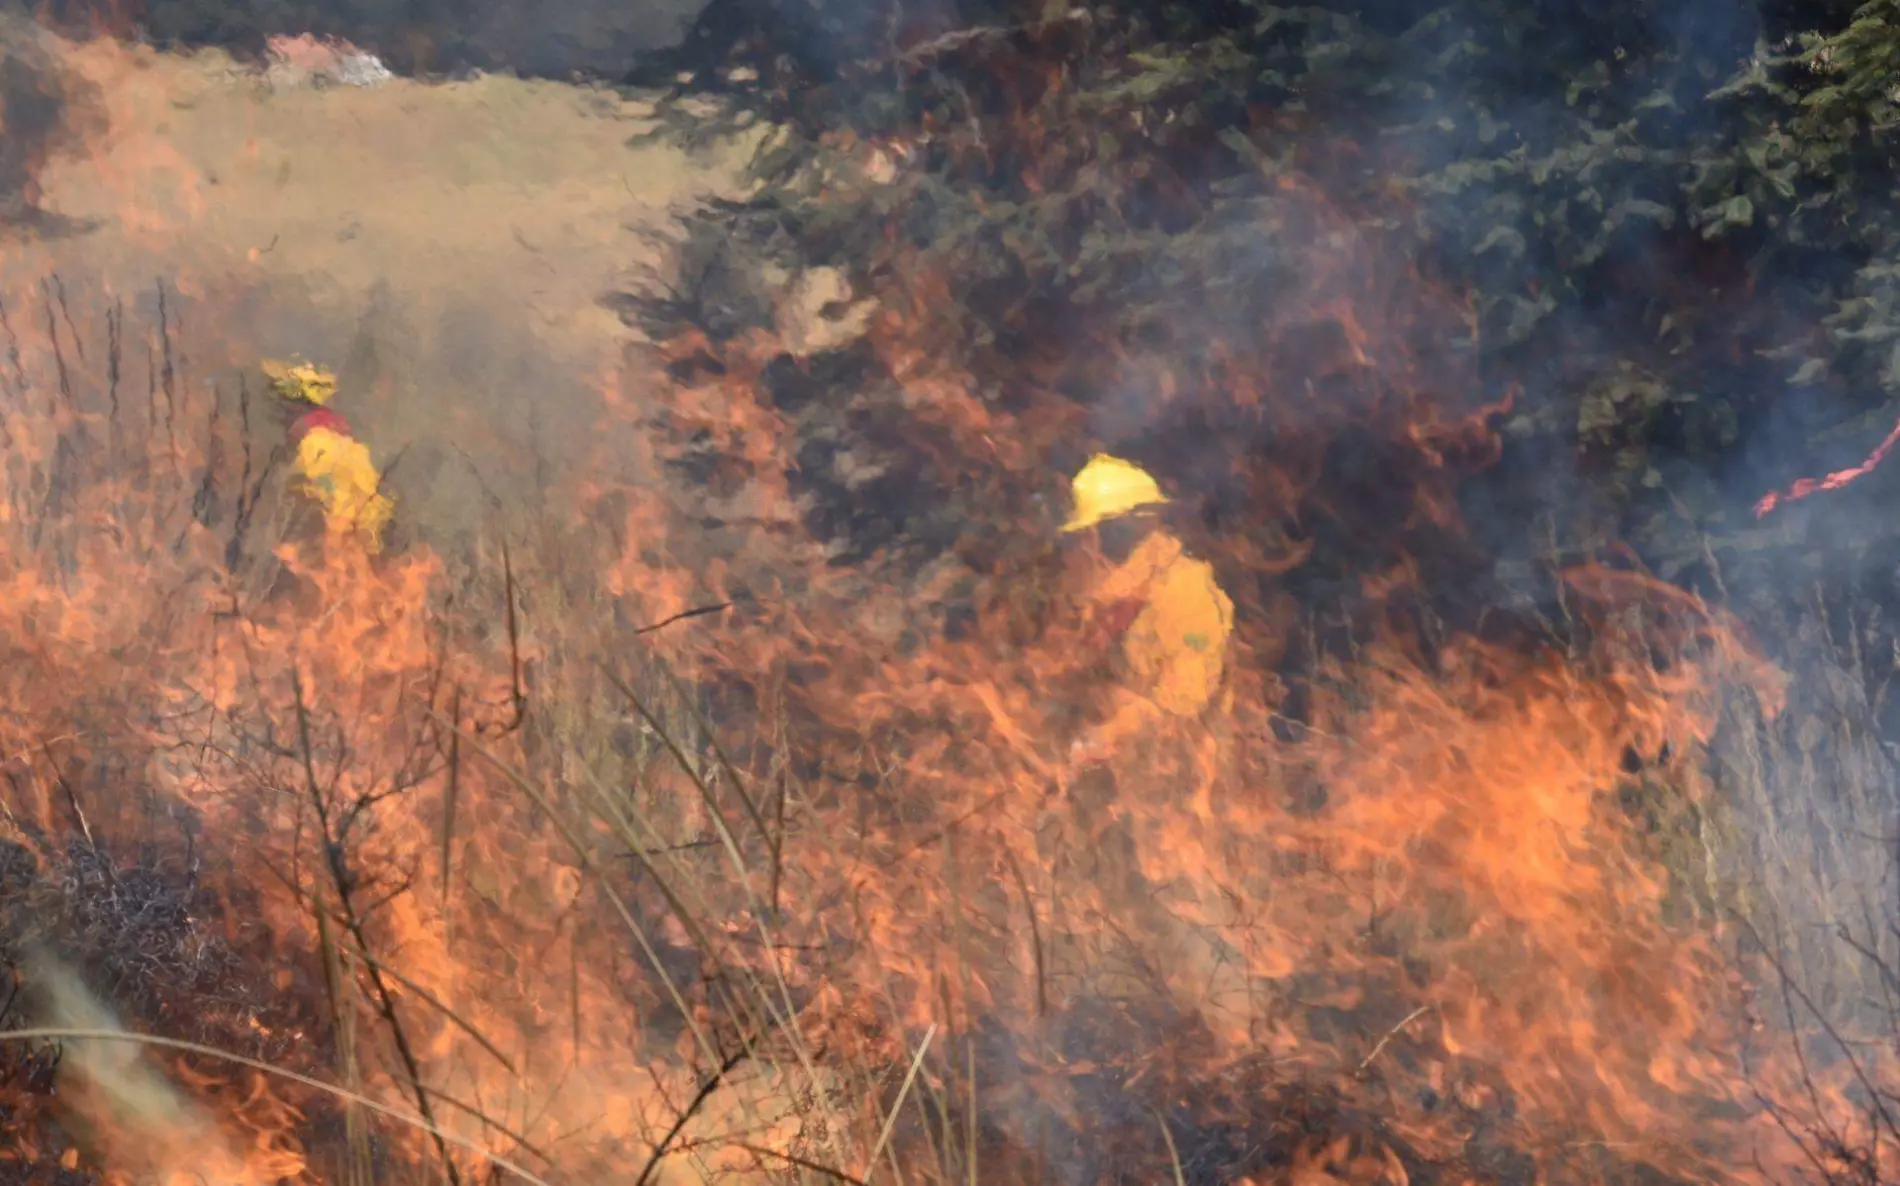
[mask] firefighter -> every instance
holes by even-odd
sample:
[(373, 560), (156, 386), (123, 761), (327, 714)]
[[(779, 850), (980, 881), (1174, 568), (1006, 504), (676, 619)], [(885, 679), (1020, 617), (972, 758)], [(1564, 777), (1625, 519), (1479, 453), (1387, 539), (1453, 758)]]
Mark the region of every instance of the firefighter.
[(1062, 530), (1082, 544), (1070, 557), (1081, 570), (1083, 639), (1107, 655), (1118, 676), (1109, 683), (1107, 711), (1072, 746), (1069, 757), (1071, 812), (1084, 842), (1077, 868), (1101, 896), (1097, 904), (1146, 967), (1157, 968), (1176, 1004), (1222, 1033), (1243, 1032), (1251, 998), (1238, 949), (1219, 921), (1224, 904), (1200, 870), (1181, 868), (1179, 838), (1192, 835), (1216, 846), (1223, 827), (1215, 799), (1228, 727), (1221, 717), (1230, 697), (1226, 665), (1235, 609), (1208, 562), (1192, 556), (1162, 518), (1169, 501), (1154, 478), (1129, 460), (1097, 454), (1074, 476), (1072, 511)]
[(1097, 453), (1072, 480), (1073, 510), (1062, 531), (1090, 536), (1089, 575), (1084, 612), (1093, 636), (1105, 642), (1118, 635), (1125, 676), (1113, 693), (1109, 717), (1075, 744), (1071, 757), (1083, 766), (1108, 760), (1122, 742), (1168, 720), (1196, 722), (1222, 690), (1233, 612), (1232, 602), (1217, 581), (1211, 564), (1188, 555), (1180, 540), (1161, 523), (1157, 511), (1169, 502), (1153, 476), (1129, 461)]
[(294, 452), (293, 471), (299, 490), (320, 506), (327, 529), (334, 535), (355, 535), (371, 553), (379, 552), (394, 508), (393, 501), (381, 491), (381, 475), (373, 463), (368, 447), (355, 438), (347, 421), (328, 405), (337, 392), (336, 376), (326, 368), (310, 364), (266, 360), (261, 366), (274, 392), (294, 414), (287, 439)]

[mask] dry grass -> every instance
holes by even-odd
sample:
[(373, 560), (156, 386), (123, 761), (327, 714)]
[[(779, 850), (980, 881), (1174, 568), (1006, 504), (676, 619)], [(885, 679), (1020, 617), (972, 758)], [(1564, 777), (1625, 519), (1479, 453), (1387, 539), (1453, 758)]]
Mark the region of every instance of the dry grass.
[[(768, 696), (742, 707), (676, 673), (661, 633), (601, 580), (604, 523), (576, 515), (563, 482), (493, 481), (480, 464), (442, 578), (456, 605), (425, 615), (440, 632), (385, 720), (289, 679), (268, 654), (236, 666), (260, 685), (240, 718), (186, 726), (155, 716), (121, 680), (139, 657), (87, 651), (39, 657), (42, 676), (93, 691), (7, 718), (37, 746), (12, 771), (10, 811), (41, 804), (71, 846), (21, 831), (48, 863), (33, 887), (70, 944), (101, 959), (136, 931), (105, 927), (140, 867), (189, 904), (193, 878), (279, 895), (268, 926), (216, 954), (250, 970), (219, 986), (243, 998), (205, 1011), (203, 1039), (127, 1038), (276, 1076), (308, 1111), (312, 1160), (339, 1181), (437, 1181), (446, 1162), (467, 1182), (476, 1146), (525, 1180), (979, 1183), (999, 1179), (987, 1057), (976, 1034), (927, 1032), (894, 1049), (878, 1020), (898, 1014), (887, 984), (849, 984), (847, 963), (793, 931), (781, 909), (787, 829), (820, 814), (834, 788), (802, 777), (788, 757), (791, 709)], [(1900, 1033), (1893, 922), (1893, 771), (1877, 723), (1885, 669), (1816, 602), (1788, 650), (1811, 657), (1790, 710), (1774, 723), (1738, 700), (1717, 749), (1723, 805), (1662, 830), (1695, 907), (1739, 913), (1789, 977), (1769, 982), (1793, 1031), (1852, 1059), (1858, 1039)], [(93, 324), (59, 339), (64, 292), (47, 286), (14, 327), (31, 338), (45, 313), (66, 355), (32, 347), (39, 369), (6, 395), (54, 418), (56, 448), (12, 456), (15, 529), (68, 577), (92, 562), (75, 504), (126, 534), (114, 560), (186, 584), (207, 578), (171, 557), (219, 561), (221, 590), (245, 607), (295, 604), (310, 591), (270, 550), (294, 527), (270, 460), (274, 432), (221, 367), (173, 375), (178, 360), (215, 358), (248, 327), (203, 330), (189, 301), (167, 312), (179, 340), (154, 336), (149, 299), (109, 336)], [(395, 268), (424, 288), (507, 292), (520, 258), (499, 244), (434, 274), (444, 244), (408, 233), (450, 191), (439, 185), (390, 202), (368, 246), (414, 253)], [(1014, 867), (1004, 892), (945, 879), (953, 930), (1002, 911), (1028, 928), (1038, 990), (1074, 939), (1062, 884)], [(164, 1026), (196, 1004), (188, 938), (148, 947), (146, 996), (125, 991), (134, 1025)], [(293, 99), (276, 135), (309, 135), (346, 158), (332, 102), (401, 104), (399, 91)], [(1133, 1119), (1156, 1171), (1182, 1183), (1211, 1175), (1164, 1116)], [(293, 271), (353, 276), (352, 290), (375, 282), (318, 253), (326, 180), (284, 247)], [(232, 244), (263, 237), (264, 165), (210, 227)], [(864, 1032), (815, 1032), (812, 981), (849, 991)], [(421, 125), (433, 143), (494, 115), (479, 86)], [(1819, 1150), (1852, 1161), (1825, 1116), (1792, 1100), (1786, 1122)], [(1278, 1142), (1354, 1120), (1321, 1098), (1270, 1134)], [(959, 869), (951, 826), (901, 859), (915, 869)], [(411, 517), (431, 515), (432, 474), (400, 473), (395, 482)], [(1415, 1011), (1381, 1027), (1359, 1069), (1395, 1055)], [(199, 840), (149, 821), (201, 812), (233, 830)], [(64, 1026), (14, 1034), (18, 1040), (108, 1041), (105, 1029)], [(461, 161), (495, 192), (528, 161)], [(515, 460), (529, 473), (562, 461), (545, 440)], [(174, 96), (177, 77), (147, 85), (134, 79), (124, 96)], [(1235, 1088), (1292, 1117), (1285, 1098), (1249, 1082)], [(350, 118), (406, 136), (384, 110), (366, 108)], [(369, 428), (392, 428), (441, 406), (416, 403)], [(359, 156), (334, 184), (341, 190), (375, 162)], [(204, 1089), (215, 1105), (242, 1094), (226, 1082)], [(199, 111), (241, 102), (208, 88)], [(112, 364), (100, 343), (116, 335), (126, 347)], [(428, 305), (412, 288), (388, 310)], [(958, 950), (962, 994), (977, 976)], [(219, 923), (248, 907), (226, 896)], [(155, 619), (175, 589), (156, 585)], [(90, 417), (59, 421), (62, 400)], [(518, 999), (484, 989), (525, 984)], [(611, 1113), (619, 1131), (589, 1135)]]
[(1713, 756), (1724, 795), (1723, 824), (1703, 865), (1723, 891), (1744, 951), (1757, 955), (1764, 970), (1760, 1009), (1775, 1043), (1799, 1049), (1804, 1068), (1850, 1068), (1867, 1124), (1852, 1136), (1811, 1099), (1776, 1102), (1782, 1120), (1814, 1154), (1821, 1181), (1870, 1184), (1889, 1180), (1900, 1132), (1892, 1120), (1897, 1087), (1886, 1051), (1900, 1035), (1900, 773), (1882, 733), (1883, 708), (1897, 664), (1874, 605), (1840, 608), (1818, 587), (1787, 611), (1793, 624), (1781, 646), (1792, 675), (1790, 704), (1775, 720), (1766, 719), (1753, 698), (1736, 698)]
[[(44, 679), (112, 688), (114, 695), (38, 701), (19, 683), (8, 737), (31, 740), (6, 799), (6, 834), (40, 865), (8, 893), (9, 911), (32, 911), (41, 925), (5, 944), (27, 983), (44, 980), (20, 954), (29, 940), (53, 943), (92, 978), (139, 950), (139, 988), (107, 977), (133, 1028), (190, 1016), (192, 1037), (154, 1037), (149, 1044), (235, 1064), (313, 1091), (314, 1164), (338, 1180), (384, 1180), (404, 1160), (423, 1181), (439, 1166), (466, 1181), (469, 1149), (488, 1149), (535, 1180), (633, 1163), (638, 1182), (691, 1181), (695, 1165), (776, 1178), (853, 1180), (840, 1166), (896, 1156), (897, 1117), (930, 1094), (918, 1078), (928, 1044), (905, 1066), (854, 1065), (813, 1049), (783, 971), (772, 906), (785, 804), (766, 802), (712, 734), (702, 708), (654, 654), (641, 657), (640, 623), (616, 623), (597, 582), (575, 563), (583, 534), (533, 503), (490, 521), (497, 545), (465, 555), (452, 613), (430, 599), (411, 608), (444, 629), (418, 667), (395, 670), (396, 700), (325, 665), (358, 652), (309, 653), (288, 669), (261, 650), (236, 660), (241, 693), (233, 711), (168, 680), (197, 666), (204, 648), (242, 646), (249, 619), (297, 621), (325, 599), (272, 549), (301, 528), (274, 452), (275, 424), (238, 384), (199, 385), (181, 363), (216, 348), (195, 334), (197, 308), (170, 293), (163, 329), (128, 316), (106, 350), (79, 357), (50, 286), (43, 293), (56, 333), (27, 341), (10, 483), (15, 566), (152, 653), (95, 652), (85, 632), (41, 659)], [(528, 881), (566, 868), (590, 896), (552, 919), (574, 967), (560, 1050), (535, 1049), (502, 1009), (474, 1013), (456, 975), (484, 976), (550, 919)], [(686, 1088), (683, 1097), (644, 1087), (653, 1116), (623, 1116), (587, 1150), (543, 1150), (535, 1134), (597, 1124), (584, 1085), (618, 1080)], [(628, 953), (685, 1039), (676, 1051), (616, 1019), (643, 1006), (599, 985), (612, 951)], [(78, 1025), (55, 1009), (15, 1038), (88, 1050), (110, 1026)], [(242, 944), (214, 944), (215, 983), (186, 958), (194, 935), (212, 923), (246, 932)], [(144, 601), (99, 596), (102, 582), (149, 586), (175, 617), (138, 622)], [(175, 936), (123, 915), (155, 893), (186, 926)], [(458, 683), (454, 655), (465, 651), (500, 682)], [(562, 991), (570, 977), (518, 964), (522, 984)], [(391, 922), (392, 905), (411, 901), (433, 935)], [(146, 899), (129, 896), (139, 851), (152, 863)], [(189, 615), (230, 604), (236, 634)], [(487, 1065), (476, 1072), (443, 1055), (445, 1037)], [(153, 717), (138, 701), (153, 692), (185, 703)], [(113, 523), (113, 543), (92, 551), (88, 524)], [(509, 851), (522, 839), (551, 841), (545, 857)], [(270, 904), (242, 919), (247, 882)], [(437, 945), (431, 966), (411, 966), (419, 939)], [(651, 1046), (645, 1066), (606, 1061)], [(294, 646), (324, 646), (321, 630), (291, 636)], [(130, 362), (149, 344), (151, 383)], [(135, 1059), (112, 1082), (153, 1071)], [(376, 612), (375, 599), (335, 614)], [(436, 1146), (409, 1147), (404, 1128)], [(141, 777), (115, 789), (115, 770)]]

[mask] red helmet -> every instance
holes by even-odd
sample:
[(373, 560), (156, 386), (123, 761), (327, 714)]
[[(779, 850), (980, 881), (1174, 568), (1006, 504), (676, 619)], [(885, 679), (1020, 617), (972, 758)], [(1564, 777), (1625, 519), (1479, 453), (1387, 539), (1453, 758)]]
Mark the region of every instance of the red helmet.
[(300, 443), (312, 430), (323, 429), (347, 438), (353, 435), (347, 422), (340, 414), (329, 408), (318, 407), (307, 412), (294, 421), (289, 432), (290, 443), (294, 446)]

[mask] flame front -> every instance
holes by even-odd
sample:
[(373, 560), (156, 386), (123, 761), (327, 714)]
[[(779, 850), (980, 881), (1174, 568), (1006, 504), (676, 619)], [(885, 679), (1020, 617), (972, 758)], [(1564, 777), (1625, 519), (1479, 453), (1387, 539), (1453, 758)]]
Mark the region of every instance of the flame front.
[[(302, 520), (256, 396), (230, 378), (254, 360), (210, 331), (228, 294), (207, 281), (160, 310), (31, 281), (6, 302), (47, 316), (0, 364), (9, 413), (0, 557), (7, 841), (37, 863), (26, 883), (85, 975), (119, 967), (105, 925), (65, 891), (92, 868), (124, 898), (135, 874), (191, 883), (190, 917), (156, 948), (128, 1024), (246, 1057), (146, 1050), (219, 1119), (224, 1181), (370, 1182), (379, 1163), (570, 1180), (768, 1179), (817, 1167), (845, 1180), (1010, 1181), (1455, 1182), (1772, 1181), (1813, 1167), (1786, 1118), (1805, 1108), (1888, 1155), (1844, 1071), (1799, 1060), (1755, 1019), (1733, 937), (1673, 846), (1714, 845), (1705, 760), (1724, 698), (1746, 692), (1772, 711), (1780, 683), (1724, 616), (1625, 564), (1573, 569), (1552, 591), (1563, 626), (1436, 618), (1437, 582), (1476, 552), (1456, 505), (1461, 479), (1493, 458), (1500, 412), (1446, 343), (1471, 330), (1468, 308), (1386, 261), (1314, 182), (1287, 181), (1273, 231), (1304, 245), (1283, 319), (1185, 356), (1100, 347), (1091, 366), (1102, 387), (1134, 394), (1087, 408), (1025, 372), (1017, 390), (984, 393), (954, 362), (930, 260), (918, 260), (861, 326), (888, 392), (814, 412), (773, 395), (791, 352), (779, 333), (662, 343), (663, 376), (632, 365), (603, 392), (598, 450), (572, 443), (568, 478), (470, 557), (433, 551), (423, 523), (382, 554)], [(1104, 529), (1062, 533), (1075, 441), (1140, 452), (1175, 496), (1126, 550)], [(821, 413), (909, 459), (901, 475), (830, 440), (838, 488), (817, 489), (810, 445)], [(906, 532), (855, 549), (850, 509), (901, 496)], [(1178, 624), (1204, 659), (1174, 669), (1162, 638)]]

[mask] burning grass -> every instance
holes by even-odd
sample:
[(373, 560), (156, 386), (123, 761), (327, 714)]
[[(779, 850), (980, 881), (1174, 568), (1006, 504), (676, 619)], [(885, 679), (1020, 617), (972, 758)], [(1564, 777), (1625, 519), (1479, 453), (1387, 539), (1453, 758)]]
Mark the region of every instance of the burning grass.
[[(639, 421), (649, 457), (570, 456), (570, 477), (469, 556), (435, 553), (425, 523), (380, 557), (323, 535), (282, 492), (277, 430), (207, 309), (163, 287), (123, 300), (53, 282), (7, 301), (4, 544), (5, 951), (22, 989), (9, 1014), (43, 1036), (8, 1045), (5, 1118), (21, 1175), (187, 1178), (217, 1156), (220, 1181), (672, 1181), (1373, 1183), (1886, 1180), (1894, 1142), (1886, 1051), (1860, 1042), (1891, 1010), (1844, 1020), (1809, 988), (1814, 958), (1748, 939), (1785, 899), (1742, 901), (1754, 861), (1809, 851), (1781, 822), (1836, 742), (1784, 753), (1783, 683), (1721, 612), (1624, 564), (1575, 567), (1553, 578), (1547, 614), (1439, 616), (1421, 551), (1457, 545), (1456, 482), (1495, 453), (1495, 405), (1468, 398), (1397, 310), (1417, 293), (1369, 260), (1320, 269), (1340, 236), (1311, 235), (1314, 282), (1248, 349), (1215, 342), (1184, 379), (1147, 357), (1120, 361), (1156, 389), (1222, 517), (1162, 521), (1217, 570), (1237, 609), (1228, 685), (1199, 718), (1142, 712), (1085, 593), (1113, 561), (1110, 543), (1060, 539), (1058, 458), (1079, 417), (1035, 383), (991, 399), (947, 357), (929, 303), (885, 294), (864, 338), (821, 362), (791, 358), (772, 328), (671, 340), (668, 399), (605, 392), (603, 418)], [(816, 366), (856, 366), (851, 399), (788, 401)], [(1325, 416), (1272, 380), (1299, 360), (1325, 380)], [(1369, 447), (1382, 481), (1338, 483), (1326, 461)], [(1234, 510), (1270, 505), (1334, 514), (1340, 534)], [(1877, 754), (1860, 754), (1855, 793), (1873, 801)], [(1865, 933), (1864, 979), (1879, 986), (1885, 950)], [(129, 1052), (117, 1027), (185, 1043)], [(1320, 227), (1332, 214), (1313, 202), (1285, 212)]]

